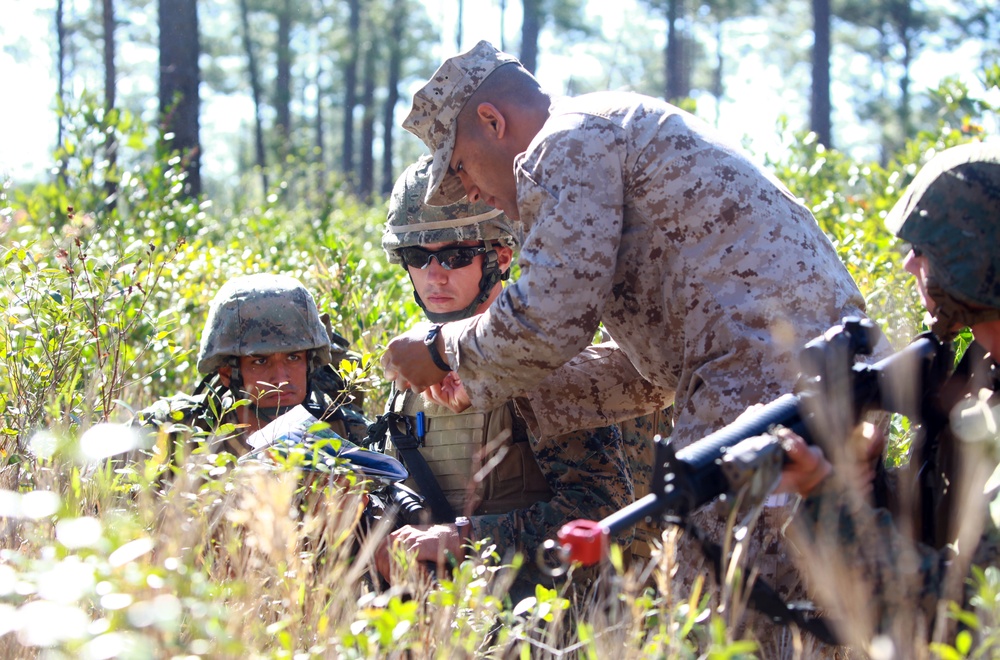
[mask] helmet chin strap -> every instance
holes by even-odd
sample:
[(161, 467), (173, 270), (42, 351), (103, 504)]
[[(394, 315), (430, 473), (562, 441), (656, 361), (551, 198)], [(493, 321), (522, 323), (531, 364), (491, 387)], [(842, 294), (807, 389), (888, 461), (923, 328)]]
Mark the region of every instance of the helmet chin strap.
[(296, 406), (278, 406), (270, 407), (254, 406), (252, 410), (258, 419), (268, 423), (294, 408)]
[(927, 295), (935, 302), (934, 315), (928, 314), (927, 322), (930, 329), (941, 341), (951, 341), (956, 336), (958, 329), (1000, 319), (1000, 309), (974, 306), (968, 304), (951, 295), (940, 286), (933, 274), (929, 274), (926, 280)]
[(442, 323), (465, 319), (474, 315), (478, 307), (487, 300), (496, 284), (509, 278), (509, 271), (501, 272), (498, 262), (498, 253), (493, 247), (492, 241), (488, 239), (484, 241), (487, 251), (484, 255), (482, 270), (482, 275), (479, 285), (479, 293), (467, 307), (456, 311), (441, 313), (433, 312), (428, 309), (414, 287), (414, 299), (430, 320), (436, 323)]

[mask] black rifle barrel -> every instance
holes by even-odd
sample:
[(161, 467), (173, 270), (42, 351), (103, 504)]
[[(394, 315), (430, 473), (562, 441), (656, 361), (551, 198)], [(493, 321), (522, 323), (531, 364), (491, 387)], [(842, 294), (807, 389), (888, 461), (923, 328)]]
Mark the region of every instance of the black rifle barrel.
[[(731, 424), (675, 453), (668, 446), (655, 457), (666, 464), (654, 465), (654, 492), (598, 522), (611, 534), (618, 533), (642, 520), (671, 516), (682, 517), (726, 493), (729, 487), (718, 463), (726, 450), (742, 441), (765, 433), (777, 426), (787, 427), (810, 442), (814, 441), (806, 414), (802, 409), (803, 395), (788, 393), (759, 409), (745, 414)], [(933, 338), (921, 337), (899, 352), (872, 365), (862, 364), (854, 365), (852, 372), (853, 415), (857, 423), (865, 412), (876, 409), (903, 414), (909, 417), (919, 414), (919, 392), (941, 345)]]

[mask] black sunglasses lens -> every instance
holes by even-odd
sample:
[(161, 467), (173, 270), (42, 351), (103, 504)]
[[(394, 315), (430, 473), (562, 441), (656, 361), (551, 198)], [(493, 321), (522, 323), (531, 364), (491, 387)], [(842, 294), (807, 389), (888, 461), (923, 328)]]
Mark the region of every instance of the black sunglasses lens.
[(431, 258), (436, 258), (443, 268), (450, 270), (460, 269), (469, 266), (477, 255), (485, 251), (483, 247), (464, 247), (446, 248), (436, 252), (432, 252), (418, 247), (408, 247), (402, 249), (400, 253), (402, 260), (406, 266), (422, 269), (429, 265)]
[(460, 247), (442, 250), (435, 255), (444, 268), (449, 270), (460, 269), (469, 266), (479, 252), (479, 248)]
[(405, 247), (400, 252), (400, 256), (405, 266), (421, 269), (425, 268), (429, 263), (433, 253), (416, 247)]

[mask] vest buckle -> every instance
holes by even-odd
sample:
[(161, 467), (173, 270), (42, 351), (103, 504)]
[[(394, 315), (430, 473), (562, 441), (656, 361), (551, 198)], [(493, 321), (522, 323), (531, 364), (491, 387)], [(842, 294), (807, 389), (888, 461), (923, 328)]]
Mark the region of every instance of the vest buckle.
[(393, 412), (389, 412), (385, 416), (388, 427), (388, 433), (394, 445), (401, 450), (416, 449), (422, 444), (414, 432), (411, 420), (408, 416)]

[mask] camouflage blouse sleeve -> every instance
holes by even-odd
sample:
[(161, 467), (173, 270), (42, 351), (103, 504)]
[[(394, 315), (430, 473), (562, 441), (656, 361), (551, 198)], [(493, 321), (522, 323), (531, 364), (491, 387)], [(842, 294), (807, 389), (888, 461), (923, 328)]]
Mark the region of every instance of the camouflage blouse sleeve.
[(169, 425), (193, 426), (210, 409), (206, 403), (207, 395), (204, 394), (193, 396), (182, 393), (169, 397), (160, 399), (137, 413), (132, 425), (149, 429), (159, 429)]
[[(534, 563), (536, 550), (546, 539), (554, 539), (559, 528), (567, 522), (582, 518), (598, 520), (633, 502), (633, 489), (618, 427), (611, 426), (594, 430), (580, 431), (537, 442), (531, 439), (534, 455), (554, 495), (549, 501), (539, 502), (529, 507), (502, 514), (472, 516), (474, 536), (479, 539), (490, 538), (501, 548), (517, 548), (525, 554), (526, 563)], [(626, 544), (631, 539), (623, 537), (618, 540)]]
[[(996, 566), (1000, 547), (1000, 496), (1000, 472), (991, 449), (997, 443), (998, 396), (987, 402), (984, 389), (975, 397), (963, 398), (952, 410), (948, 432), (962, 438), (964, 471), (947, 487), (959, 498), (954, 507), (962, 514), (949, 517), (948, 543), (939, 550), (913, 540), (885, 509), (873, 509), (835, 476), (824, 481), (803, 503), (795, 525), (802, 537), (797, 546), (804, 551), (806, 572), (821, 588), (828, 587), (827, 595), (844, 602), (844, 580), (837, 580), (838, 572), (851, 571), (853, 588), (866, 590), (857, 608), (870, 621), (878, 621), (882, 630), (896, 625), (901, 617), (933, 617), (944, 601), (962, 602), (970, 566)], [(906, 502), (906, 475), (894, 470), (891, 474), (897, 501)]]
[(580, 428), (592, 428), (633, 419), (666, 408), (674, 399), (674, 390), (657, 386), (642, 377), (622, 350), (613, 341), (586, 347), (582, 352), (547, 377), (532, 391), (517, 400), (518, 408), (534, 436), (548, 438)]
[[(476, 408), (489, 409), (534, 388), (546, 376), (589, 345), (602, 318), (605, 302), (611, 296), (623, 220), (623, 190), (621, 166), (613, 132), (590, 131), (570, 126), (563, 130), (549, 130), (543, 147), (537, 141), (529, 151), (535, 160), (531, 163), (518, 162), (518, 198), (522, 221), (532, 221), (519, 257), (521, 276), (506, 289), (485, 314), (445, 326), (443, 333), (448, 354), (455, 356), (459, 373)], [(548, 182), (543, 184), (535, 175), (543, 172)]]

